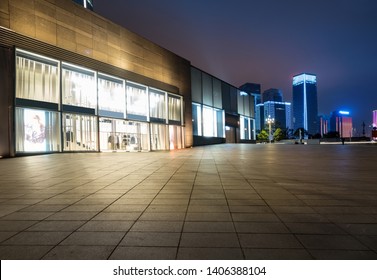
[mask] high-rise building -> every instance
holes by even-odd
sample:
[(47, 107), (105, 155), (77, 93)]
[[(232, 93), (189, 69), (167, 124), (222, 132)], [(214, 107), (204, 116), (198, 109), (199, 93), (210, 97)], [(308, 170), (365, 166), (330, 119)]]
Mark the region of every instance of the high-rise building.
[(307, 131), (309, 135), (313, 135), (318, 133), (318, 127), (317, 123), (318, 115), (317, 88), (317, 80), (316, 75), (303, 73), (293, 77), (293, 126), (294, 130), (301, 128), (303, 128)]
[(269, 101), (282, 102), (283, 100), (282, 94), (281, 90), (273, 88), (271, 88), (269, 89), (264, 91), (262, 95), (263, 102)]
[(239, 87), (240, 90), (245, 92), (253, 96), (254, 96), (255, 101), (255, 105), (261, 103), (261, 85), (256, 83), (245, 83)]
[(330, 126), (329, 128), (330, 122), (330, 118), (326, 115), (322, 115), (318, 117), (319, 121), (319, 132), (321, 135), (321, 137), (323, 137), (329, 132)]
[(95, 0), (73, 0), (74, 2), (83, 6), (88, 9), (93, 11), (93, 1)]
[(330, 122), (330, 127), (331, 131), (333, 131), (338, 132), (340, 137), (344, 138), (353, 136), (353, 132), (352, 117), (351, 117), (349, 112), (347, 111), (335, 111), (331, 113)]
[(287, 102), (266, 101), (265, 103), (257, 104), (256, 109), (256, 128), (257, 132), (259, 132), (266, 127), (266, 119), (269, 117), (274, 119), (274, 127), (276, 128), (287, 129), (291, 128), (291, 103)]

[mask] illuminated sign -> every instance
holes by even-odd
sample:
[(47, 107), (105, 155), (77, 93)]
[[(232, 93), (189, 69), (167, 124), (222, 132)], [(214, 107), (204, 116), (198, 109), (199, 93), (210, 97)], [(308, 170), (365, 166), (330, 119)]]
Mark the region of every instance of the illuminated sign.
[(344, 115), (348, 115), (351, 113), (348, 111), (339, 111), (339, 114)]
[(305, 74), (301, 74), (301, 75), (293, 77), (293, 85), (297, 85), (303, 83), (316, 83), (316, 76), (314, 75)]

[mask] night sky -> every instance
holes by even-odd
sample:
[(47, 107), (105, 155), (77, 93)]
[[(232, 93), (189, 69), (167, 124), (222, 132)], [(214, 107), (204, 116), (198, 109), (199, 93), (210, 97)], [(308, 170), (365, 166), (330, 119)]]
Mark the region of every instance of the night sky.
[(292, 102), (292, 76), (304, 72), (317, 74), (319, 114), (329, 115), (332, 110), (350, 110), (357, 135), (361, 134), (363, 120), (368, 127), (372, 122), (372, 110), (377, 109), (377, 0), (191, 0), (94, 0), (95, 12), (171, 51), (189, 60), (195, 66), (237, 87), (247, 82), (260, 83), (263, 91), (269, 88), (278, 88), (282, 90), (284, 101)]

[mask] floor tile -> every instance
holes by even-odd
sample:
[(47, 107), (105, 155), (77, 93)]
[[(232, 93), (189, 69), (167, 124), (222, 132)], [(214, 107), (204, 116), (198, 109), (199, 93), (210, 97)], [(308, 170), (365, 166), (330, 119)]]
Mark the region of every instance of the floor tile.
[(4, 245), (56, 245), (58, 244), (70, 234), (70, 232), (21, 232), (2, 243)]
[(232, 222), (208, 222), (210, 221), (202, 222), (188, 222), (186, 221), (184, 225), (183, 232), (219, 232), (217, 233), (226, 232), (235, 232), (235, 230)]
[(129, 231), (134, 231), (165, 232), (181, 232), (183, 224), (183, 222), (165, 221), (137, 221), (132, 227)]
[(368, 250), (364, 245), (354, 238), (350, 236), (344, 235), (297, 235), (297, 237), (307, 249), (327, 249), (350, 250)]
[(239, 234), (240, 243), (243, 248), (274, 248), (278, 249), (289, 248), (289, 249), (294, 248), (303, 248), (299, 241), (293, 235), (289, 234)]
[(221, 247), (225, 248), (240, 247), (236, 233), (182, 233), (181, 244), (180, 242), (180, 247)]
[(60, 244), (63, 245), (91, 245), (95, 246), (102, 245), (106, 246), (107, 245), (117, 245), (120, 241), (123, 238), (124, 234), (123, 232), (74, 232), (66, 239)]
[(181, 233), (152, 232), (128, 232), (120, 244), (120, 245), (125, 246), (139, 246), (143, 247), (156, 246), (162, 247), (164, 246), (173, 247), (177, 247), (179, 243)]

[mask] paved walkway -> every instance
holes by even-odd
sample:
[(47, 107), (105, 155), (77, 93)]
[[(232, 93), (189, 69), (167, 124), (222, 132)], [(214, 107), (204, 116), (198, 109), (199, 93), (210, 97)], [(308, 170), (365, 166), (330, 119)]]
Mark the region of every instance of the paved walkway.
[(377, 145), (249, 145), (245, 144), (209, 146), (170, 152), (124, 153), (57, 154), (7, 159), (0, 159), (0, 259), (377, 259)]

